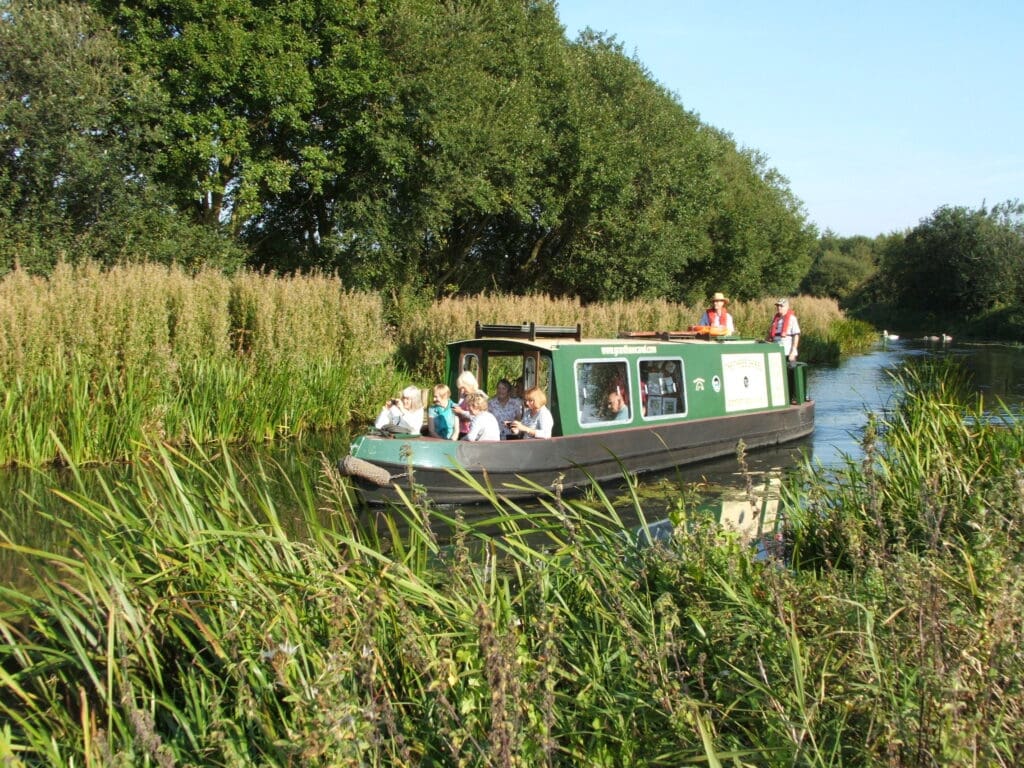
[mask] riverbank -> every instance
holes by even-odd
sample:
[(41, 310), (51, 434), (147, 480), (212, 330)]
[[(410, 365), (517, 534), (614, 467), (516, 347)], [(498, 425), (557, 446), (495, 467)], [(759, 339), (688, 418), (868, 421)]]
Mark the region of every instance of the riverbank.
[[(188, 460), (167, 452), (138, 488), (129, 480), (108, 494), (73, 493), (61, 551), (23, 550), (32, 583), (4, 593), (0, 619), (0, 754), (15, 765), (150, 761), (155, 764), (376, 765), (638, 765), (723, 764), (732, 758), (759, 765), (1012, 764), (1024, 744), (1021, 631), (1024, 621), (1024, 489), (1020, 475), (1024, 426), (979, 418), (953, 372), (932, 367), (909, 373), (899, 407), (872, 422), (864, 441), (865, 459), (827, 477), (811, 469), (784, 493), (782, 512), (791, 522), (789, 567), (760, 559), (734, 535), (696, 517), (657, 546), (637, 547), (600, 491), (577, 501), (547, 496), (543, 508), (527, 517), (495, 497), (488, 525), (497, 535), (428, 507), (392, 510), (392, 516), (361, 518), (329, 464), (309, 486), (293, 484), (294, 504), (304, 512), (304, 531), (289, 534), (261, 488), (280, 481), (272, 470), (241, 474), (227, 455)], [(18, 531), (3, 520), (4, 547), (18, 547)], [(688, 499), (680, 496), (673, 515), (678, 523), (689, 516)], [(444, 546), (437, 539), (437, 523), (453, 532)]]
[[(405, 296), (383, 297), (346, 290), (339, 279), (321, 275), (282, 277), (244, 272), (229, 276), (209, 269), (194, 274), (151, 264), (101, 270), (94, 265), (60, 266), (48, 279), (13, 271), (0, 280), (0, 379), (5, 385), (0, 408), (0, 465), (46, 466), (51, 464), (132, 461), (158, 442), (172, 445), (253, 444), (368, 423), (382, 403), (411, 381), (425, 388), (441, 380), (444, 343), (473, 335), (475, 323), (529, 319), (543, 324), (583, 325), (586, 333), (616, 335), (621, 330), (687, 328), (704, 310), (664, 301), (638, 301), (582, 305), (576, 300), (537, 296), (486, 295), (437, 301)], [(800, 355), (807, 361), (833, 360), (869, 344), (875, 337), (868, 326), (846, 319), (832, 300), (794, 299), (804, 334)], [(732, 306), (740, 333), (761, 337), (773, 311), (771, 299)]]

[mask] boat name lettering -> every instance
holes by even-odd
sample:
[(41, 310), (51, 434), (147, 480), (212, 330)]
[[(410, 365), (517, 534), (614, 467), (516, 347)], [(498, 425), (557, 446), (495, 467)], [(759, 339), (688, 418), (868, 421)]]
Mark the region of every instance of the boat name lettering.
[(621, 346), (611, 346), (601, 347), (601, 353), (605, 355), (638, 354), (652, 354), (657, 351), (657, 347), (652, 345), (625, 345)]

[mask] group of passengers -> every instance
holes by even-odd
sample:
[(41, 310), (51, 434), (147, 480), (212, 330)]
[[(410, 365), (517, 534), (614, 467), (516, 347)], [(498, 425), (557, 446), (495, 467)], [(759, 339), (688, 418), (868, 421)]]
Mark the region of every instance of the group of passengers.
[[(550, 438), (554, 419), (546, 406), (546, 394), (538, 387), (529, 388), (520, 399), (508, 379), (498, 381), (495, 397), (491, 399), (481, 390), (473, 373), (465, 370), (457, 379), (459, 402), (453, 402), (449, 387), (441, 383), (434, 387), (433, 402), (427, 413), (427, 434), (442, 439), (480, 441), (494, 441), (512, 439)], [(403, 434), (420, 434), (423, 428), (424, 410), (420, 390), (413, 385), (403, 389), (400, 397), (390, 400), (381, 411), (375, 423), (377, 429)], [(776, 313), (769, 328), (768, 339), (782, 344), (787, 358), (792, 366), (796, 359), (800, 333), (799, 324), (786, 299), (781, 297), (776, 304)], [(711, 305), (700, 320), (701, 326), (721, 329), (728, 336), (735, 332), (734, 320), (727, 309), (729, 301), (721, 292), (713, 294)], [(604, 409), (607, 420), (628, 421), (631, 416), (627, 399), (622, 386), (612, 386), (605, 400)]]
[[(475, 377), (471, 372), (465, 371), (457, 379), (459, 402), (452, 400), (450, 388), (442, 383), (433, 388), (433, 404), (427, 409), (426, 434), (441, 439), (477, 441), (493, 441), (516, 439), (551, 438), (554, 418), (546, 406), (547, 398), (542, 389), (535, 387), (527, 390), (521, 399), (515, 396), (513, 386), (506, 378), (498, 382), (494, 399), (481, 390)], [(400, 397), (390, 400), (381, 411), (375, 423), (375, 428), (397, 434), (421, 434), (424, 417), (424, 410), (420, 390), (413, 385), (403, 390)]]

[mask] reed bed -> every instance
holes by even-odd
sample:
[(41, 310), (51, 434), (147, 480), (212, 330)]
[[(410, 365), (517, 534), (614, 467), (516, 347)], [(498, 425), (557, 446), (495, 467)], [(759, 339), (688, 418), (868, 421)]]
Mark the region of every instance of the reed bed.
[(761, 560), (735, 535), (691, 514), (681, 489), (671, 538), (650, 546), (627, 530), (600, 487), (581, 499), (564, 499), (541, 489), (542, 510), (530, 514), (479, 485), (494, 514), (472, 522), (414, 499), (377, 516), (356, 511), (347, 486), (328, 465), (291, 486), (305, 523), (301, 531), (286, 531), (266, 486), (282, 481), (272, 466), (241, 474), (225, 449), (218, 457), (185, 457), (157, 447), (160, 470), (102, 489), (67, 491), (66, 548), (50, 552), (20, 546), (17, 530), (2, 524), (4, 547), (24, 557), (30, 583), (0, 592), (0, 753), (10, 764), (614, 766), (741, 765), (1015, 765), (1024, 745), (1022, 530), (1024, 427), (992, 419), (961, 403), (947, 371), (912, 372), (902, 406), (865, 435), (867, 457), (826, 478), (810, 467), (783, 504), (791, 526), (792, 561)]
[[(476, 322), (536, 322), (555, 325), (582, 325), (588, 335), (615, 335), (624, 330), (688, 328), (704, 310), (656, 299), (582, 305), (576, 300), (543, 296), (484, 295), (428, 302), (414, 296), (381, 297), (345, 289), (338, 277), (318, 274), (283, 277), (244, 271), (228, 276), (211, 269), (190, 273), (178, 267), (135, 265), (105, 269), (88, 263), (76, 266), (62, 264), (46, 279), (15, 270), (0, 280), (0, 380), (5, 384), (0, 409), (0, 465), (129, 461), (155, 440), (181, 445), (219, 442), (253, 443), (320, 430), (343, 429), (371, 420), (380, 404), (410, 382), (426, 388), (442, 380), (445, 343), (472, 335)], [(832, 360), (875, 334), (844, 319), (835, 302), (801, 297), (793, 301), (803, 326), (802, 360)], [(775, 308), (768, 301), (733, 304), (739, 333), (761, 337)]]
[(193, 274), (172, 266), (138, 265), (103, 270), (92, 264), (64, 265), (46, 279), (15, 271), (0, 281), (0, 378), (5, 384), (0, 410), (0, 464), (84, 463), (135, 458), (146, 444), (161, 440), (181, 445), (227, 441), (249, 443), (299, 435), (308, 430), (341, 429), (364, 417), (401, 384), (402, 374), (393, 367), (394, 346), (384, 323), (380, 298), (346, 290), (336, 278), (320, 275), (286, 278), (246, 272), (228, 276), (209, 269)]

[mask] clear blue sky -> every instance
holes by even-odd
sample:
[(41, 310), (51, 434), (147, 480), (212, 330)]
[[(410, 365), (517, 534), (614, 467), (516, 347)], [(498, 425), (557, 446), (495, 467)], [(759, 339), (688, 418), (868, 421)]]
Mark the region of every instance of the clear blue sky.
[(1024, 0), (931, 1), (734, 0), (557, 0), (559, 16), (571, 40), (585, 27), (613, 36), (664, 86), (704, 122), (730, 133), (738, 145), (762, 152), (785, 177), (817, 227), (845, 235), (875, 235), (912, 228), (942, 205), (982, 206), (1024, 197)]

